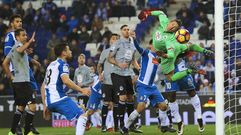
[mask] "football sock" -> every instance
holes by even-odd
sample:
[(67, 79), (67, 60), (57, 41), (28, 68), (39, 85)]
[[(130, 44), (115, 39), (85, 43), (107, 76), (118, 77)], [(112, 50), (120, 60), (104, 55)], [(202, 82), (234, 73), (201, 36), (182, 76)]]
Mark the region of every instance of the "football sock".
[(119, 119), (118, 108), (118, 104), (114, 104), (113, 108), (113, 112), (114, 124), (115, 129), (119, 128), (118, 127)]
[(125, 102), (121, 101), (119, 101), (118, 107), (119, 117), (120, 123), (120, 127), (121, 129), (124, 125), (124, 117), (126, 106)]
[(197, 113), (197, 118), (200, 119), (202, 118), (202, 112), (201, 107), (200, 100), (198, 96), (198, 95), (193, 96), (195, 97), (191, 97), (191, 102), (194, 108), (196, 113)]
[(181, 120), (182, 122), (181, 117), (179, 113), (179, 107), (176, 101), (172, 103), (170, 101), (169, 103), (170, 109), (173, 115), (176, 120), (177, 123), (181, 122)]
[(76, 130), (76, 135), (83, 135), (85, 131), (87, 119), (88, 118), (84, 116), (80, 116), (77, 121)]
[(12, 123), (11, 127), (11, 131), (14, 135), (16, 131), (16, 128), (20, 120), (23, 113), (23, 112), (18, 109), (17, 109), (15, 113), (14, 114)]
[(159, 117), (161, 122), (161, 126), (167, 126), (168, 125), (167, 120), (168, 119), (166, 111), (164, 111), (160, 110), (160, 111), (159, 115), (160, 113)]
[(125, 126), (128, 130), (132, 124), (139, 115), (139, 114), (135, 109), (129, 116)]
[(108, 110), (108, 105), (104, 104), (103, 103), (102, 110), (102, 115), (101, 113), (102, 117), (102, 126), (106, 126), (106, 121)]
[(33, 121), (33, 116), (34, 118), (35, 113), (29, 110), (27, 112), (26, 110), (25, 124), (24, 130), (25, 128), (24, 133), (24, 134), (28, 134), (30, 131), (30, 125)]

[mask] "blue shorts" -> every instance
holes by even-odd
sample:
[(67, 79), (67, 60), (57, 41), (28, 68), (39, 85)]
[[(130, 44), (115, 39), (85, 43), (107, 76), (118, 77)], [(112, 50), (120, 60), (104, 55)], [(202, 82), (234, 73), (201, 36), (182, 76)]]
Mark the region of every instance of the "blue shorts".
[(32, 89), (38, 91), (39, 89), (37, 85), (36, 81), (33, 74), (32, 70), (30, 68), (29, 72), (30, 76), (30, 82)]
[(153, 86), (148, 86), (139, 82), (138, 81), (136, 85), (137, 95), (137, 100), (138, 104), (140, 102), (144, 102), (146, 103), (148, 99), (149, 99), (152, 106), (154, 107), (159, 103), (160, 103), (164, 102), (164, 98), (163, 97), (155, 85)]
[(175, 82), (170, 82), (166, 80), (165, 81), (165, 88), (166, 88), (165, 92), (179, 91), (180, 90), (182, 91), (195, 90), (195, 87), (193, 77), (191, 75), (187, 75), (187, 76)]
[(101, 101), (102, 99), (102, 94), (99, 93), (93, 90), (91, 90), (91, 94), (88, 101), (87, 105), (87, 109), (91, 110), (95, 110), (94, 111), (98, 109)]
[(77, 119), (80, 115), (84, 113), (84, 111), (80, 108), (78, 106), (71, 98), (67, 97), (68, 98), (65, 98), (59, 101), (48, 105), (48, 108), (50, 111), (60, 113), (60, 114), (65, 116), (68, 120), (72, 120)]

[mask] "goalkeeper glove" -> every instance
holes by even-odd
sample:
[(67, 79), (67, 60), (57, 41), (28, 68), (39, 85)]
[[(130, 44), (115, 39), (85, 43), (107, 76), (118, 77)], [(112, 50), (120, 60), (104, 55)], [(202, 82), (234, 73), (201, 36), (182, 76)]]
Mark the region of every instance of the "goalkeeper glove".
[(190, 64), (189, 69), (186, 70), (188, 74), (195, 73), (202, 74), (200, 75), (205, 75), (206, 73), (206, 71), (201, 69), (197, 69), (199, 68), (194, 64)]
[(151, 15), (151, 10), (142, 10), (138, 16), (138, 19), (142, 21), (145, 21), (148, 16)]
[(214, 55), (214, 52), (211, 50), (204, 49), (203, 53), (208, 56), (210, 56)]

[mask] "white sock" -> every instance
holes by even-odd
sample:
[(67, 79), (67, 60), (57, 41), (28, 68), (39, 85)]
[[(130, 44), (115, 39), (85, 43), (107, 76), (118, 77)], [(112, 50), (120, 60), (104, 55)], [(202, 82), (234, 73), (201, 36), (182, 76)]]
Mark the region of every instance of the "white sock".
[(77, 121), (76, 130), (76, 135), (84, 135), (85, 129), (86, 127), (87, 117), (83, 116), (80, 116)]
[(111, 110), (108, 112), (106, 124), (107, 125), (107, 129), (110, 128), (112, 128), (114, 124), (113, 115), (113, 111)]
[(127, 123), (126, 121), (125, 127), (129, 129), (129, 128), (137, 117), (139, 116), (139, 114), (135, 109), (130, 115), (128, 118)]
[(182, 121), (181, 117), (179, 113), (179, 107), (176, 101), (172, 103), (170, 101), (169, 104), (171, 112), (175, 119), (177, 123), (181, 122)]
[(102, 124), (102, 120), (100, 114), (99, 110), (98, 112), (97, 110), (93, 115), (96, 121), (96, 124), (99, 126), (103, 125)]
[(202, 112), (201, 107), (200, 100), (198, 96), (198, 95), (193, 96), (195, 97), (191, 97), (191, 102), (194, 108), (196, 113), (197, 113), (197, 118), (200, 119), (202, 118)]
[(159, 115), (161, 122), (161, 126), (167, 126), (168, 125), (168, 121), (167, 123), (168, 119), (166, 111), (163, 111), (159, 110)]

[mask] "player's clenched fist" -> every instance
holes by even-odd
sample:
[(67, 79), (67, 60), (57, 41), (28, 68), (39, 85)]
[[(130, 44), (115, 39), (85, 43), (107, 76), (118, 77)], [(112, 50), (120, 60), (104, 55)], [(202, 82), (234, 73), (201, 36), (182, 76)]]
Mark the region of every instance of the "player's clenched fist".
[(150, 15), (151, 15), (151, 10), (142, 10), (138, 16), (138, 20), (139, 18), (142, 22), (143, 21)]

